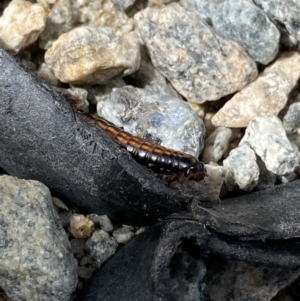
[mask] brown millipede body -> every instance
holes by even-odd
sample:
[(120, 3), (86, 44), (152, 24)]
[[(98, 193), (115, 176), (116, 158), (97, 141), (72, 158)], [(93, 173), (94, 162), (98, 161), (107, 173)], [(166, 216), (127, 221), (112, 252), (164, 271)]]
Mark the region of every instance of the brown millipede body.
[[(184, 174), (184, 176), (191, 180), (200, 181), (206, 177), (210, 178), (206, 170), (204, 163), (192, 156), (188, 154), (174, 150), (168, 149), (162, 146), (156, 145), (141, 138), (135, 136), (119, 128), (102, 118), (91, 115), (91, 119), (113, 139), (128, 151), (140, 164), (148, 166), (152, 169), (156, 170), (160, 170), (160, 172), (167, 173)], [(64, 95), (66, 99), (74, 109), (80, 110), (80, 106), (78, 100), (75, 100), (72, 96)]]

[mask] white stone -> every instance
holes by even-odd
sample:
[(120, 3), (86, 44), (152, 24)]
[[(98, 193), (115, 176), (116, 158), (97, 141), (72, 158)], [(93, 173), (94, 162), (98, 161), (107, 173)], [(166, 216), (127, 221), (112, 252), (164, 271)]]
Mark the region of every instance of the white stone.
[(116, 240), (119, 243), (125, 244), (131, 240), (133, 238), (134, 234), (129, 228), (125, 227), (121, 227), (113, 232), (112, 235)]
[(224, 167), (229, 171), (226, 177), (225, 181), (227, 186), (229, 190), (233, 190), (233, 184), (236, 183), (241, 190), (247, 190), (245, 191), (251, 190), (255, 187), (258, 181), (259, 177), (259, 169), (256, 160), (256, 156), (254, 152), (251, 148), (246, 145), (242, 145), (232, 150), (227, 158), (223, 162)]
[(267, 169), (277, 175), (286, 175), (292, 173), (299, 164), (299, 159), (298, 155), (288, 139), (282, 123), (278, 117), (274, 116), (264, 116), (260, 117), (257, 117), (252, 120), (247, 128), (244, 136), (239, 145), (246, 145), (252, 148), (265, 164)]
[(40, 33), (44, 30), (46, 22), (47, 17), (49, 12), (48, 9), (37, 3), (34, 4), (30, 2), (22, 0), (12, 0), (4, 11), (2, 16), (0, 19), (0, 44), (6, 48), (12, 51), (16, 52), (25, 47), (31, 44), (38, 39)]

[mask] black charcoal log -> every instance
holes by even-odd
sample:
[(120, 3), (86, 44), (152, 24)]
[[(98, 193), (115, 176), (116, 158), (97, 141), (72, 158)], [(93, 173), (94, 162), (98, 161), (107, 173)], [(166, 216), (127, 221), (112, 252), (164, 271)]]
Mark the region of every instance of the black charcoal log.
[(220, 203), (209, 208), (205, 208), (194, 201), (190, 206), (190, 210), (195, 218), (205, 224), (208, 229), (215, 232), (245, 240), (283, 240), (300, 238), (300, 180), (279, 185), (266, 190), (256, 192), (243, 196), (224, 200)]
[(0, 48), (0, 165), (8, 174), (23, 178), (39, 180), (65, 197), (74, 205), (80, 208), (87, 213), (107, 214), (110, 218), (121, 223), (140, 224), (146, 224), (180, 210), (184, 210), (189, 199), (170, 189), (151, 172), (134, 161), (130, 155), (116, 144), (98, 127), (71, 108), (61, 95), (49, 87), (38, 78), (29, 72), (12, 56)]
[(76, 300), (79, 301), (100, 301), (104, 300), (109, 301), (154, 301), (161, 300), (165, 301), (184, 300), (202, 300), (201, 284), (206, 273), (206, 269), (200, 255), (194, 252), (195, 242), (200, 243), (205, 243), (209, 236), (209, 232), (200, 224), (194, 221), (177, 219), (164, 221), (150, 227), (122, 248), (107, 262), (100, 269), (88, 284), (84, 288)]

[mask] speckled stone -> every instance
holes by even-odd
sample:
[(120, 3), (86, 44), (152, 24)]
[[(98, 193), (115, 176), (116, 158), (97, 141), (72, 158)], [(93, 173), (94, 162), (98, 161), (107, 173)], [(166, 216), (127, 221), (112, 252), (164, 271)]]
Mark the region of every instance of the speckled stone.
[(283, 23), (289, 33), (295, 37), (300, 41), (300, 2), (297, 0), (253, 0), (257, 5), (262, 6), (265, 11), (275, 20), (277, 20)]
[(73, 83), (104, 84), (113, 78), (126, 76), (139, 68), (140, 58), (140, 51), (137, 33), (133, 32), (129, 33), (121, 37), (116, 36), (111, 28), (107, 27), (99, 27), (83, 26), (74, 29), (60, 36), (58, 40), (54, 42), (45, 54), (45, 62), (53, 71), (56, 77), (61, 81), (67, 83)]
[(99, 116), (103, 117), (117, 126), (134, 135), (161, 145), (165, 147), (198, 156), (202, 149), (204, 144), (205, 128), (203, 121), (192, 110), (187, 103), (179, 99), (166, 95), (150, 93), (142, 89), (127, 86), (121, 89), (115, 88), (109, 97), (103, 98), (103, 100), (98, 102), (97, 107), (97, 112)]
[(88, 262), (94, 266), (98, 268), (110, 257), (114, 254), (118, 246), (118, 244), (114, 238), (112, 237), (106, 232), (102, 230), (97, 230), (86, 240), (85, 247), (87, 254)]
[(300, 76), (300, 68), (297, 67), (300, 65), (300, 54), (297, 52), (285, 52), (270, 66), (265, 69), (254, 82), (251, 83), (241, 91), (237, 93), (216, 113), (212, 119), (213, 126), (238, 127), (246, 127), (252, 119), (258, 116), (271, 115), (276, 115), (283, 109), (287, 102), (291, 91), (295, 86)]
[(108, 215), (102, 215), (100, 216), (96, 214), (90, 214), (86, 216), (94, 222), (95, 226), (100, 226), (103, 231), (108, 232), (112, 232), (114, 228), (112, 223), (108, 217), (106, 216)]
[(77, 263), (71, 252), (70, 244), (62, 227), (58, 216), (53, 206), (51, 196), (48, 188), (41, 183), (36, 181), (27, 181), (4, 175), (0, 177), (0, 204), (1, 210), (0, 219), (1, 229), (0, 233), (1, 237), (1, 241), (0, 256), (1, 260), (0, 277), (1, 286), (13, 300), (26, 301), (30, 300), (35, 301), (64, 301), (69, 300), (71, 294), (75, 289), (77, 282)]
[(289, 107), (286, 114), (284, 116), (283, 121), (283, 125), (285, 129), (288, 134), (296, 133), (300, 128), (300, 103), (298, 102), (289, 106)]
[(197, 13), (186, 10), (176, 3), (158, 8), (147, 8), (135, 15), (135, 19), (138, 25), (141, 36), (149, 52), (152, 61), (154, 65), (163, 75), (167, 77), (177, 91), (189, 101), (198, 103), (202, 103), (208, 100), (217, 100), (223, 96), (234, 92), (241, 89), (256, 78), (257, 74), (256, 65), (248, 56), (242, 47), (235, 42), (228, 41), (219, 36), (200, 19)]
[(267, 169), (277, 175), (287, 175), (293, 172), (300, 162), (299, 153), (293, 147), (287, 137), (281, 121), (275, 116), (265, 116), (261, 117), (257, 117), (252, 120), (247, 128), (244, 136), (239, 145), (246, 145), (252, 148), (265, 164)]
[(16, 52), (25, 47), (31, 44), (38, 39), (40, 33), (44, 30), (46, 22), (47, 17), (49, 12), (48, 9), (41, 5), (42, 4), (28, 2), (23, 0), (12, 0), (4, 11), (2, 16), (0, 19), (0, 44), (6, 48), (12, 51)]
[(196, 9), (197, 13), (209, 23), (211, 23), (216, 32), (228, 40), (235, 40), (245, 49), (253, 60), (263, 64), (267, 64), (275, 58), (278, 50), (280, 36), (280, 32), (264, 11), (257, 6), (250, 0), (227, 0), (223, 1), (193, 0), (188, 0), (183, 4), (190, 9)]

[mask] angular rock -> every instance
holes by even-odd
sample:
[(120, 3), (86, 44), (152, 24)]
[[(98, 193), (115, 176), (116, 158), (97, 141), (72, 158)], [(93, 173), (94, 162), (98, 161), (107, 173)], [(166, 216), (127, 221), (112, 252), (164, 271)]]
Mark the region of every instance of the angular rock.
[(266, 13), (257, 6), (251, 0), (238, 0), (212, 1), (201, 0), (203, 1), (188, 0), (186, 4), (187, 8), (191, 9), (195, 8), (200, 15), (205, 18), (206, 21), (211, 23), (212, 27), (216, 30), (218, 34), (229, 40), (233, 40), (239, 43), (248, 53), (253, 60), (263, 64), (267, 64), (274, 59), (277, 53), (279, 45), (280, 33), (276, 26), (271, 22)]
[(100, 216), (96, 214), (90, 214), (86, 216), (94, 222), (95, 226), (100, 226), (103, 231), (108, 232), (112, 232), (114, 228), (110, 220), (106, 215), (102, 215)]
[(167, 148), (187, 153), (192, 155), (198, 157), (204, 146), (205, 128), (203, 121), (192, 110), (187, 103), (179, 99), (166, 95), (150, 93), (141, 89), (129, 86), (122, 88), (114, 88), (109, 97), (104, 97), (103, 100), (98, 102), (97, 107), (97, 114), (102, 117), (135, 136), (148, 140), (161, 145)]
[(218, 127), (207, 139), (206, 137), (205, 144), (204, 142), (205, 147), (202, 154), (202, 161), (207, 164), (211, 161), (217, 163), (222, 157), (228, 148), (228, 147), (232, 133), (231, 129), (223, 127)]
[(255, 187), (258, 181), (259, 177), (259, 169), (256, 160), (256, 156), (253, 150), (248, 146), (244, 144), (232, 150), (227, 158), (223, 162), (224, 167), (230, 172), (227, 176), (225, 180), (227, 187), (232, 191), (233, 182), (237, 184), (241, 190), (247, 190), (245, 191), (251, 190)]
[(27, 181), (4, 175), (0, 177), (0, 204), (1, 212), (0, 216), (1, 230), (1, 244), (0, 251), (1, 265), (0, 278), (1, 286), (12, 300), (28, 301), (29, 300), (38, 301), (42, 300), (49, 301), (53, 300), (64, 301), (69, 299), (77, 284), (77, 263), (71, 252), (70, 244), (62, 227), (58, 216), (53, 206), (51, 196), (48, 188), (41, 183), (36, 181)]
[(112, 235), (119, 244), (121, 243), (124, 244), (128, 243), (133, 237), (134, 235), (135, 234), (126, 227), (121, 227), (113, 232)]
[(241, 89), (256, 78), (257, 74), (256, 65), (247, 55), (243, 48), (234, 42), (228, 41), (217, 35), (203, 22), (195, 12), (186, 10), (176, 3), (171, 4), (160, 8), (148, 8), (135, 15), (142, 39), (145, 43), (154, 66), (170, 81), (177, 91), (189, 101), (198, 103), (202, 103), (208, 100), (215, 100)]
[(109, 258), (115, 253), (118, 246), (118, 244), (114, 238), (109, 235), (109, 234), (102, 230), (96, 230), (92, 235), (91, 237), (86, 240), (85, 247), (87, 254), (88, 262), (94, 266), (98, 268)]
[(212, 119), (213, 126), (237, 127), (235, 128), (246, 127), (252, 119), (258, 116), (271, 115), (276, 115), (283, 109), (287, 102), (291, 91), (295, 86), (300, 76), (300, 70), (298, 66), (300, 63), (300, 54), (297, 52), (286, 52), (281, 55), (273, 64), (265, 69), (254, 82), (251, 83), (241, 91), (237, 93), (216, 113)]
[(48, 10), (43, 6), (41, 4), (28, 2), (23, 0), (13, 0), (6, 8), (3, 13), (2, 17), (0, 19), (0, 44), (6, 48), (12, 51), (17, 52), (21, 49), (31, 44), (38, 39), (40, 33), (44, 30), (48, 14)]
[(277, 20), (282, 23), (283, 23), (288, 32), (292, 35), (300, 42), (300, 5), (299, 1), (295, 0), (284, 0), (286, 1), (278, 0), (254, 0), (255, 3), (263, 8), (273, 19)]
[(140, 51), (137, 33), (133, 32), (127, 34), (122, 37), (118, 37), (114, 34), (112, 29), (108, 27), (99, 27), (83, 26), (74, 29), (60, 36), (58, 40), (54, 42), (45, 54), (45, 62), (51, 68), (58, 79), (63, 82), (68, 83), (75, 83), (104, 84), (113, 78), (126, 76), (139, 68), (140, 58)]
[(287, 137), (281, 121), (275, 116), (264, 116), (255, 118), (252, 120), (247, 128), (244, 136), (240, 143), (240, 146), (246, 145), (253, 149), (254, 151), (261, 159), (265, 164), (267, 169), (277, 175), (287, 175), (293, 172), (296, 167), (299, 166), (300, 162), (299, 152), (294, 149)]
[(284, 115), (283, 120), (283, 125), (288, 135), (289, 134), (296, 133), (300, 128), (300, 103), (298, 102), (289, 106), (287, 113)]

